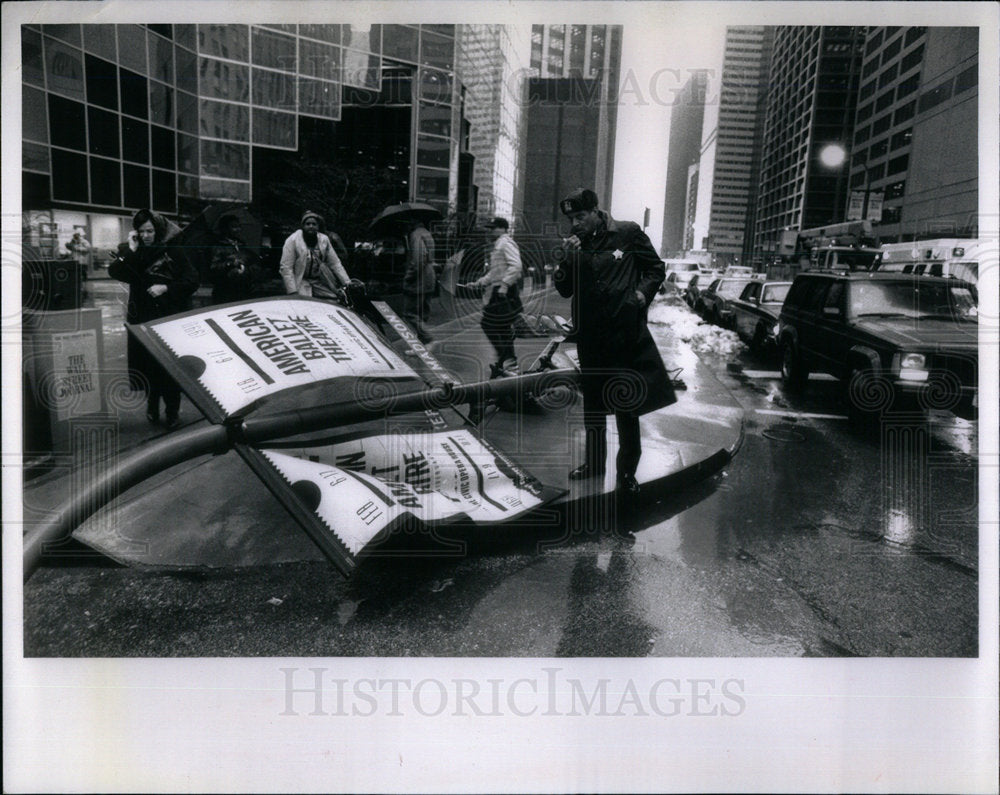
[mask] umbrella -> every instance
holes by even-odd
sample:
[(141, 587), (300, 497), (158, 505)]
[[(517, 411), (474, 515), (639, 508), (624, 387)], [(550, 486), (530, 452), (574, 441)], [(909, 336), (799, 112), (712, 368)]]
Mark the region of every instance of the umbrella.
[(426, 223), (439, 220), (443, 217), (441, 212), (431, 205), (420, 202), (404, 202), (385, 207), (369, 225), (369, 229), (374, 232), (385, 233), (389, 231), (386, 227), (393, 222), (404, 220), (420, 220)]
[(262, 225), (249, 211), (244, 205), (232, 203), (210, 204), (185, 227), (174, 239), (175, 244), (185, 247), (189, 256), (201, 273), (203, 278), (207, 278), (207, 270), (213, 247), (219, 244), (221, 230), (217, 227), (220, 221), (226, 215), (235, 215), (241, 223), (240, 238), (247, 247), (257, 249), (261, 246)]
[(209, 205), (189, 224), (184, 228), (183, 234), (186, 239), (190, 236), (191, 241), (214, 240), (222, 231), (218, 227), (220, 221), (224, 216), (233, 215), (237, 217), (241, 224), (240, 236), (244, 244), (251, 247), (259, 247), (261, 243), (262, 225), (249, 211), (243, 204), (223, 203)]

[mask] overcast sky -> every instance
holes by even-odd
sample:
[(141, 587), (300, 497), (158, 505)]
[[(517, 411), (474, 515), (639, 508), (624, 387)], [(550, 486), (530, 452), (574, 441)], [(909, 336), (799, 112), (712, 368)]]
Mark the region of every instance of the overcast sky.
[(657, 251), (661, 243), (670, 116), (675, 97), (688, 79), (692, 69), (711, 69), (716, 77), (721, 70), (725, 26), (703, 16), (683, 16), (678, 10), (661, 7), (651, 8), (647, 18), (623, 25), (621, 99), (619, 107), (611, 213), (616, 218), (642, 223), (644, 209), (649, 206), (651, 215), (647, 232)]

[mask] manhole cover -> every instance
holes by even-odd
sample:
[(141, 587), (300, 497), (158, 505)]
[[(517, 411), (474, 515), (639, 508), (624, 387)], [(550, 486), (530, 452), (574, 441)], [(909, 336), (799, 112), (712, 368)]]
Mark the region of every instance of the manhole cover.
[(794, 428), (778, 426), (773, 426), (762, 431), (762, 435), (767, 438), (777, 441), (784, 442), (801, 442), (805, 441), (805, 436)]

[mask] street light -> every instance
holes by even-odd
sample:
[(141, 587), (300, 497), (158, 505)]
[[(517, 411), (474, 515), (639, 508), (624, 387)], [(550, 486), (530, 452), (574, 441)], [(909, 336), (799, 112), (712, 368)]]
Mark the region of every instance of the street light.
[[(855, 206), (852, 201), (853, 193), (849, 183), (847, 191), (847, 206), (845, 214), (845, 220), (867, 220), (869, 209), (870, 183), (870, 170), (866, 161), (861, 164), (864, 171), (864, 187), (860, 207)], [(841, 168), (847, 160), (847, 152), (843, 145), (836, 143), (825, 145), (820, 152), (819, 157), (822, 164), (827, 167), (833, 169)], [(857, 216), (852, 218), (856, 210)]]

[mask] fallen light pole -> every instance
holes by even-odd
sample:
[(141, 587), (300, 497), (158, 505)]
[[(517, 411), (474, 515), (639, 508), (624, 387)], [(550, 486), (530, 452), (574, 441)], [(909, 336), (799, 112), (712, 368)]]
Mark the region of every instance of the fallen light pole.
[(345, 403), (284, 411), (267, 416), (239, 418), (227, 423), (185, 429), (157, 440), (116, 462), (114, 466), (96, 477), (93, 482), (63, 503), (48, 520), (25, 533), (23, 545), (23, 575), (26, 582), (40, 564), (46, 548), (65, 540), (76, 526), (124, 492), (147, 479), (176, 465), (203, 455), (225, 453), (238, 444), (255, 444), (312, 431), (316, 431), (403, 413), (510, 397), (522, 393), (535, 393), (576, 383), (577, 371), (569, 369), (560, 369), (460, 385), (446, 383), (442, 386), (393, 396), (379, 409), (357, 403)]

